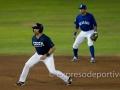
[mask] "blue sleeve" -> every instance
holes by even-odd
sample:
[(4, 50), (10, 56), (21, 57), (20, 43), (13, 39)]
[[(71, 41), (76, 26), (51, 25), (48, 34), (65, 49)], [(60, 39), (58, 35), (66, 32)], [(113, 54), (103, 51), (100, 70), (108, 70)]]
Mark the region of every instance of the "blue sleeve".
[(97, 26), (96, 20), (95, 19), (93, 15), (92, 14), (92, 19), (94, 27), (95, 26)]
[(74, 22), (76, 30), (77, 29), (79, 28), (79, 25), (77, 17), (75, 21)]

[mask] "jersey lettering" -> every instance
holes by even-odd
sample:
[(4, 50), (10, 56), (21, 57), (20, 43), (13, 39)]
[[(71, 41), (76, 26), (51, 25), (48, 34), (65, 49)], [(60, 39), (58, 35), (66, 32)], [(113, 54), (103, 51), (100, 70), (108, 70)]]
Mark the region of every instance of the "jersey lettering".
[(79, 24), (80, 26), (84, 24), (90, 25), (88, 24), (91, 24), (87, 21), (83, 21), (79, 22)]
[(33, 45), (36, 47), (40, 47), (44, 46), (43, 42), (33, 42)]

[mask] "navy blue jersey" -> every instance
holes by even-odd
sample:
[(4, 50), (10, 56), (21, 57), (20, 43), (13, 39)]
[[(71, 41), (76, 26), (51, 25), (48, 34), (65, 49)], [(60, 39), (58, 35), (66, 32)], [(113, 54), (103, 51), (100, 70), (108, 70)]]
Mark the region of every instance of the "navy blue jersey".
[(93, 30), (95, 25), (96, 27), (97, 25), (96, 21), (93, 15), (89, 13), (86, 13), (85, 17), (84, 15), (83, 17), (80, 13), (76, 18), (76, 19), (74, 23), (76, 26), (75, 28), (78, 29), (80, 26), (80, 28), (82, 31), (86, 31)]
[(40, 37), (40, 38), (37, 39), (35, 34), (32, 38), (32, 45), (36, 48), (36, 52), (40, 55), (45, 55), (43, 54), (49, 53), (47, 52), (51, 49), (49, 48), (52, 48), (54, 45), (50, 38), (44, 34), (43, 33)]

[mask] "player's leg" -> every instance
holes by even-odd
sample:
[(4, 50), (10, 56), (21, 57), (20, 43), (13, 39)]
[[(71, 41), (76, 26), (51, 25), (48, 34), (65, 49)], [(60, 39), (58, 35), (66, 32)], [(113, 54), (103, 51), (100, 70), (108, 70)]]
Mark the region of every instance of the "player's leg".
[(86, 36), (85, 37), (84, 32), (81, 31), (81, 32), (77, 37), (73, 45), (73, 49), (74, 57), (71, 61), (77, 61), (78, 59), (78, 46), (85, 40)]
[(29, 72), (29, 69), (41, 60), (40, 59), (39, 57), (41, 57), (36, 53), (26, 62), (21, 75), (19, 81), (24, 82), (25, 82), (27, 76)]
[(93, 31), (90, 31), (87, 37), (88, 43), (89, 48), (91, 56), (91, 61), (89, 62), (93, 62), (91, 63), (95, 62), (94, 55), (94, 47), (93, 42), (90, 38), (90, 37), (93, 33), (95, 31), (91, 30)]
[(55, 69), (54, 61), (53, 54), (50, 55), (50, 56), (46, 58), (47, 59), (43, 61), (48, 69), (50, 73), (60, 78), (65, 82), (67, 82), (69, 78), (68, 76), (64, 74), (60, 71)]

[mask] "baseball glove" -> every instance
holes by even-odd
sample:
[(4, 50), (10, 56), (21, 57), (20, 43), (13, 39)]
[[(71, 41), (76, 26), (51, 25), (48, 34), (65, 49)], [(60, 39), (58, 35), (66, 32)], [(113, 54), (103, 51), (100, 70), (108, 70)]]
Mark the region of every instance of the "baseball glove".
[(92, 41), (96, 41), (98, 37), (98, 34), (97, 33), (93, 33), (90, 38), (91, 38)]

